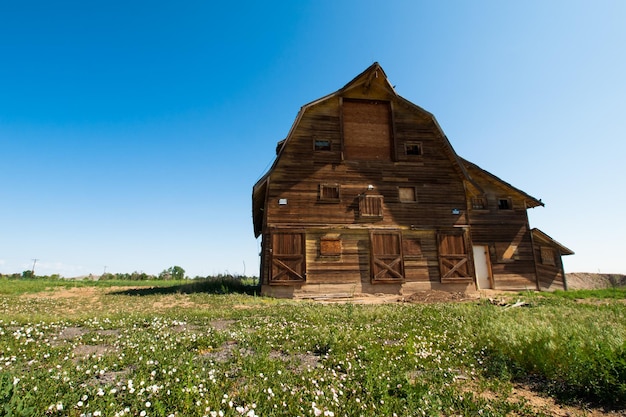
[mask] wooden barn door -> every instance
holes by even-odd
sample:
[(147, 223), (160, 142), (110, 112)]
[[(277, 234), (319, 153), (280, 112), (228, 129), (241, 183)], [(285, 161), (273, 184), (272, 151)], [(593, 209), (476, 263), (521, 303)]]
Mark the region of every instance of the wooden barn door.
[(472, 278), (467, 248), (465, 242), (464, 235), (459, 233), (449, 234), (441, 232), (438, 236), (438, 242), (440, 273), (442, 282), (447, 280), (451, 281), (466, 280), (471, 280)]
[(404, 278), (404, 270), (401, 235), (399, 232), (371, 232), (370, 236), (371, 246), (371, 272), (372, 282), (384, 282), (395, 281), (402, 282)]
[(275, 284), (286, 283), (284, 284), (296, 283), (305, 281), (305, 238), (304, 233), (298, 232), (279, 232), (272, 234), (271, 261), (271, 265), (270, 284), (275, 283)]

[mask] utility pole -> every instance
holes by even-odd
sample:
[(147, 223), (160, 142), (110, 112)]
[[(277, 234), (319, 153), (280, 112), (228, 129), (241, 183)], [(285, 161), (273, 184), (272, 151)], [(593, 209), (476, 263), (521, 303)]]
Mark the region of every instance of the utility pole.
[(33, 260), (33, 264), (31, 272), (32, 273), (32, 277), (36, 276), (35, 275), (35, 266), (36, 262), (40, 259), (31, 259)]

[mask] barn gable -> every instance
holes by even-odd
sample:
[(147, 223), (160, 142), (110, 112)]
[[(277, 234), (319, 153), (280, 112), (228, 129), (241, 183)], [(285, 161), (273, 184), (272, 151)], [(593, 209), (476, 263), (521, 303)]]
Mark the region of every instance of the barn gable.
[[(302, 106), (286, 138), (278, 143), (276, 159), (267, 173), (254, 185), (252, 196), (254, 233), (262, 237), (261, 278), (264, 293), (280, 296), (298, 297), (310, 294), (348, 292), (379, 292), (400, 293), (425, 288), (441, 288), (452, 291), (476, 288), (475, 243), (494, 259), (491, 279), (493, 288), (538, 286), (533, 260), (532, 240), (527, 223), (526, 209), (543, 203), (457, 156), (433, 115), (398, 95), (378, 63), (374, 63), (338, 91)], [(505, 194), (513, 211), (488, 210), (491, 200)], [(496, 227), (504, 221), (510, 223), (503, 232)], [(504, 251), (509, 258), (497, 260), (498, 251)], [(479, 198), (485, 199), (485, 207), (476, 208)]]

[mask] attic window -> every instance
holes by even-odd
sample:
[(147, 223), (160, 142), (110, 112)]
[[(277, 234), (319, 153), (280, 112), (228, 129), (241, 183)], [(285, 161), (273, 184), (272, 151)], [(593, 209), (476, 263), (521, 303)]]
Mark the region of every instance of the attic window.
[(472, 208), (480, 210), (480, 209), (484, 209), (486, 208), (485, 199), (482, 197), (475, 197), (473, 198), (472, 199)]
[(359, 217), (366, 219), (383, 219), (383, 195), (361, 195), (359, 198)]
[(337, 184), (320, 184), (319, 189), (319, 200), (327, 202), (339, 202), (340, 198), (340, 186)]
[(512, 203), (510, 198), (499, 198), (498, 201), (498, 209), (501, 210), (511, 210), (512, 208)]
[(399, 200), (402, 202), (417, 202), (416, 190), (415, 187), (398, 187), (399, 195)]
[(409, 142), (405, 143), (405, 154), (408, 156), (418, 156), (422, 155), (422, 144), (419, 142)]
[(329, 140), (315, 139), (314, 142), (314, 150), (317, 151), (330, 151), (331, 149), (331, 141)]

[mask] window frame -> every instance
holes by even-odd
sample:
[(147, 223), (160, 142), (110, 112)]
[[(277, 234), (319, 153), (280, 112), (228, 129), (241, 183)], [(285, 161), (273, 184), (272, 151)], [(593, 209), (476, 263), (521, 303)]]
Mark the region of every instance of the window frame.
[[(413, 186), (399, 186), (397, 187), (398, 191), (398, 200), (402, 203), (416, 204), (418, 202), (417, 193), (417, 187)], [(403, 198), (403, 194), (402, 192), (403, 188), (405, 190), (412, 190), (412, 199), (407, 199)]]
[[(418, 141), (408, 141), (404, 143), (404, 153), (406, 157), (412, 158), (419, 157), (423, 156), (424, 151), (423, 150), (423, 143)], [(417, 148), (419, 152), (415, 153), (409, 152), (409, 147), (417, 147)]]
[(481, 196), (482, 197), (472, 197), (471, 202), (471, 206), (473, 210), (487, 210), (488, 208), (486, 198)]
[[(327, 152), (332, 150), (332, 141), (329, 139), (324, 139), (314, 138), (313, 141), (313, 150), (316, 152)], [(322, 145), (318, 145), (318, 143), (320, 144), (325, 143), (325, 145), (321, 146)]]
[[(497, 206), (498, 210), (513, 210), (512, 198), (508, 197), (498, 197), (497, 202)], [(503, 207), (503, 202), (506, 202), (506, 207)]]
[[(341, 188), (339, 184), (319, 183), (318, 200), (319, 202), (328, 203), (339, 203), (341, 200)], [(328, 189), (329, 190), (335, 189), (337, 191), (332, 194), (336, 194), (336, 196), (330, 196), (324, 191)]]

